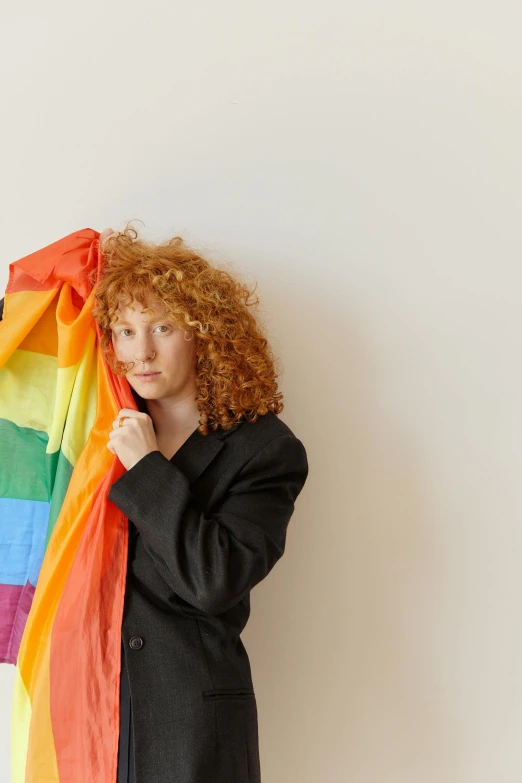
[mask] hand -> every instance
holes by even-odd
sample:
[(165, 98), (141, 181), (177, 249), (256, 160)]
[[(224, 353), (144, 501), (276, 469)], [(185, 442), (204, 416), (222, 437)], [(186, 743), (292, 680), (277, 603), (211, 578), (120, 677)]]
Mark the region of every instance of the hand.
[(100, 245), (104, 245), (103, 244), (107, 238), (113, 234), (117, 233), (119, 232), (115, 232), (112, 228), (105, 228), (101, 233), (99, 239)]
[[(109, 434), (109, 442), (106, 447), (118, 457), (128, 471), (143, 457), (152, 451), (159, 449), (151, 417), (147, 413), (130, 409), (121, 409), (118, 414), (118, 418), (113, 423), (113, 428)], [(119, 418), (123, 415), (128, 416), (119, 427)]]

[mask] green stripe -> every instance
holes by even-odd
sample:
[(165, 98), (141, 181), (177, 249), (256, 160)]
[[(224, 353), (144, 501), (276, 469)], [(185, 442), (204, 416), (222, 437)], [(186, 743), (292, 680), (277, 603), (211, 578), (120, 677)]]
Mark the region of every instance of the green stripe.
[[(54, 471), (54, 481), (46, 540), (46, 547), (53, 530), (64, 500), (73, 470), (73, 466), (60, 450), (58, 454), (58, 459), (57, 466)], [(56, 453), (52, 455), (48, 455), (56, 465)], [(49, 459), (48, 464), (51, 464)]]
[(60, 450), (51, 454), (46, 452), (48, 441), (48, 433), (30, 428), (18, 426), (9, 420), (0, 418), (0, 440), (2, 447), (0, 454), (0, 497), (50, 502), (50, 510), (46, 546), (54, 527), (63, 503), (73, 470), (73, 467)]

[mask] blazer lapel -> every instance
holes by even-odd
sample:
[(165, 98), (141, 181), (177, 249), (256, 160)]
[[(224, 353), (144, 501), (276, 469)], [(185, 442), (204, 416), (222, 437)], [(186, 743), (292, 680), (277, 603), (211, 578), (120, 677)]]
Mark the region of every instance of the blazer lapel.
[(187, 477), (191, 483), (195, 482), (222, 449), (224, 445), (223, 440), (231, 434), (243, 424), (242, 420), (227, 431), (219, 427), (216, 431), (212, 431), (203, 436), (196, 428), (169, 461), (178, 467)]

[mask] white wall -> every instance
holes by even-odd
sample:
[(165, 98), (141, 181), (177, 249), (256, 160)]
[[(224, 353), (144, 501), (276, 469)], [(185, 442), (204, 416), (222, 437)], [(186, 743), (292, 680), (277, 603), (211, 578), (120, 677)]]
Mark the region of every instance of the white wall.
[[(274, 345), (283, 359), (286, 407), (282, 417), (307, 446), (311, 472), (290, 525), (286, 556), (252, 595), (252, 616), (243, 638), (250, 655), (258, 700), (263, 783), (518, 783), (522, 778), (522, 713), (521, 348), (522, 50), (520, 44), (522, 7), (515, 1), (441, 0), (436, 3), (407, 1), (289, 0), (154, 3), (33, 3), (2, 11), (0, 58), (2, 74), (2, 292), (10, 262), (79, 228), (121, 228), (130, 217), (145, 221), (144, 235), (160, 240), (179, 233), (218, 261), (230, 261), (251, 280), (256, 280)], [(9, 769), (9, 712), (13, 667), (0, 666), (0, 770)]]

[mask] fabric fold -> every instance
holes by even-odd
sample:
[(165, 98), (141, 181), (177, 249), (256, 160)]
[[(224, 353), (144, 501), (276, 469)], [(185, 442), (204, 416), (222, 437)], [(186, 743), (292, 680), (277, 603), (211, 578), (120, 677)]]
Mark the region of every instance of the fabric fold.
[(138, 409), (127, 379), (113, 374), (101, 351), (99, 327), (92, 316), (95, 292), (88, 276), (95, 268), (98, 281), (103, 263), (98, 232), (86, 227), (10, 264), (0, 335), (0, 661), (16, 665), (11, 718), (11, 783), (106, 783), (116, 780), (119, 721), (119, 682), (121, 659), (121, 628), (127, 564), (128, 518), (107, 498), (111, 484), (125, 472), (123, 465), (107, 448), (112, 423), (122, 407)]

